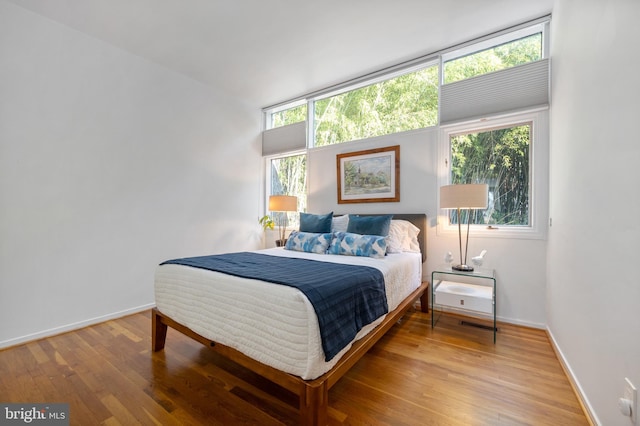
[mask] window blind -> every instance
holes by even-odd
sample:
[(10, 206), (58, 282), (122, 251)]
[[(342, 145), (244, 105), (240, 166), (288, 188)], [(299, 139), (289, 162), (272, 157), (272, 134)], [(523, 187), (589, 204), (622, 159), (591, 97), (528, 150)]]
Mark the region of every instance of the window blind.
[(301, 122), (262, 131), (262, 155), (265, 156), (290, 152), (305, 149), (306, 147), (306, 121)]
[(545, 58), (537, 61), (447, 84), (441, 86), (440, 115), (440, 123), (445, 124), (500, 113), (520, 110), (538, 106), (547, 106), (549, 102), (549, 59)]

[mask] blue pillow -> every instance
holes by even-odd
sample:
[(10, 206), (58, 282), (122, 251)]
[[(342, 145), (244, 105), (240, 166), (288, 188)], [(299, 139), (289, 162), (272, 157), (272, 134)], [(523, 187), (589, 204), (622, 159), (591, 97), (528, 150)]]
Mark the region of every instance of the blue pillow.
[(363, 216), (349, 215), (349, 221), (347, 229), (347, 232), (352, 233), (366, 235), (371, 235), (388, 236), (391, 222), (393, 215), (371, 216)]
[(332, 240), (333, 233), (308, 233), (296, 231), (293, 231), (288, 238), (285, 247), (288, 250), (308, 252), (310, 253), (325, 254)]
[(333, 212), (331, 212), (325, 215), (320, 215), (305, 213), (300, 213), (300, 223), (299, 230), (300, 232), (323, 233), (327, 233), (331, 232), (331, 226), (332, 222)]
[(359, 256), (377, 258), (384, 258), (386, 251), (386, 238), (382, 236), (372, 235), (364, 235), (340, 232), (336, 232), (327, 251), (328, 254)]

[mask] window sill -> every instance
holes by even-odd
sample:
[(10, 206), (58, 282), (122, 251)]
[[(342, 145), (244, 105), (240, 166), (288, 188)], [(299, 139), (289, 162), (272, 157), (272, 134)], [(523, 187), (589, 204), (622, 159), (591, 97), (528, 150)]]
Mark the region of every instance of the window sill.
[[(546, 229), (541, 229), (535, 226), (529, 227), (505, 226), (493, 225), (488, 226), (484, 225), (471, 225), (469, 231), (469, 236), (475, 238), (496, 238), (519, 239), (529, 239), (546, 240)], [(437, 235), (445, 237), (458, 237), (458, 227), (455, 225), (442, 225), (438, 220), (437, 231)], [(463, 239), (466, 234), (466, 224), (463, 224), (462, 229)]]

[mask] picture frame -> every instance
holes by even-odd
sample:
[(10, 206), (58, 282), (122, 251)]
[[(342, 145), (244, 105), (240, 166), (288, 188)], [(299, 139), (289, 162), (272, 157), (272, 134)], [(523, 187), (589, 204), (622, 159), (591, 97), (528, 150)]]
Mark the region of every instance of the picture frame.
[(337, 190), (338, 204), (385, 202), (400, 202), (400, 145), (339, 154), (336, 158), (337, 172)]

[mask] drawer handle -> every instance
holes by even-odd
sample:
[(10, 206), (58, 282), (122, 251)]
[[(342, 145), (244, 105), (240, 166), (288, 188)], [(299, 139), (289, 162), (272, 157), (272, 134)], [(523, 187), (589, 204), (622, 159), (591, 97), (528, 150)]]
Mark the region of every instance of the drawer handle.
[(460, 301), (460, 305), (464, 305), (464, 299), (461, 299)]

